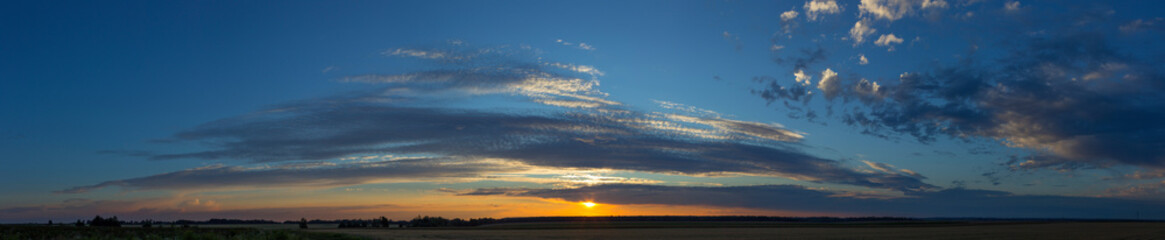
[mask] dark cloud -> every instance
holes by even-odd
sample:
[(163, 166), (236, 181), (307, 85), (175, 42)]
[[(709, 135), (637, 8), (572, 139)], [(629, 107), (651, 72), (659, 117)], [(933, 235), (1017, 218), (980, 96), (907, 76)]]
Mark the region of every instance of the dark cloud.
[(847, 196), (844, 192), (833, 192), (792, 185), (770, 185), (723, 187), (694, 187), (614, 184), (568, 189), (478, 189), (461, 195), (496, 195), (536, 197), (578, 202), (585, 201), (612, 204), (650, 204), (734, 207), (863, 216), (955, 217), (1038, 218), (1133, 218), (1137, 210), (1158, 209), (1165, 206), (1161, 202), (1110, 198), (1030, 195), (1017, 195), (1006, 192), (957, 188), (930, 192), (915, 192), (901, 198), (867, 198)]
[[(840, 161), (816, 157), (800, 151), (800, 134), (775, 125), (727, 119), (716, 116), (645, 113), (622, 107), (595, 88), (597, 81), (574, 77), (578, 74), (596, 76), (602, 73), (590, 67), (562, 63), (501, 61), (480, 54), (441, 66), (473, 66), (461, 68), (390, 75), (364, 75), (346, 78), (347, 81), (388, 85), (376, 89), (329, 98), (294, 102), (253, 113), (211, 122), (177, 133), (168, 141), (202, 143), (209, 147), (204, 151), (152, 155), (152, 159), (211, 159), (274, 162), (320, 161), (364, 154), (403, 154), (467, 160), (484, 159), (506, 159), (534, 166), (564, 168), (594, 168), (697, 175), (745, 174), (784, 177), (814, 182), (835, 183), (907, 191), (936, 188), (915, 174), (859, 171), (845, 166)], [(414, 176), (473, 173), (482, 169), (452, 169), (446, 172), (435, 168), (418, 168), (413, 175), (407, 167), (367, 170), (340, 167), (309, 171), (291, 181), (335, 178), (336, 184), (363, 182), (381, 175), (390, 177), (396, 175)], [(150, 189), (154, 180), (193, 175), (229, 175), (216, 184), (227, 184), (231, 181), (251, 185), (263, 175), (284, 175), (284, 171), (242, 171), (232, 166), (164, 174), (143, 178), (109, 182), (68, 190), (73, 191), (113, 185), (122, 185)], [(477, 110), (446, 107), (443, 103), (455, 98), (485, 94), (516, 95), (551, 106), (550, 110), (534, 111)], [(416, 51), (396, 50), (393, 54), (425, 59), (449, 58), (455, 55), (436, 51)], [(565, 99), (596, 104), (580, 107), (558, 101)], [(168, 188), (198, 187), (173, 185)], [(557, 102), (549, 103), (538, 100), (552, 99)]]
[(1119, 28), (1122, 32), (1127, 33), (1133, 33), (1150, 30), (1155, 31), (1165, 31), (1165, 18), (1158, 17), (1151, 19), (1137, 19), (1129, 22), (1120, 26)]
[(778, 64), (792, 66), (792, 71), (803, 70), (807, 70), (810, 66), (819, 62), (827, 60), (827, 53), (825, 49), (819, 46), (815, 48), (811, 48), (801, 49), (798, 54), (778, 56), (773, 56), (773, 61)]
[[(497, 158), (514, 160), (535, 166), (573, 168), (598, 168), (701, 175), (706, 174), (741, 173), (786, 177), (803, 180), (902, 190), (919, 190), (933, 187), (914, 176), (884, 173), (866, 173), (845, 167), (838, 161), (816, 157), (799, 151), (796, 146), (768, 141), (756, 142), (705, 139), (682, 131), (661, 130), (650, 124), (628, 124), (635, 121), (652, 122), (635, 116), (616, 116), (569, 113), (542, 115), (524, 115), (448, 109), (410, 108), (356, 103), (349, 105), (331, 105), (327, 108), (309, 108), (278, 112), (279, 117), (252, 115), (218, 121), (176, 134), (176, 138), (186, 141), (208, 142), (217, 149), (193, 153), (156, 155), (157, 159), (189, 158), (208, 159), (240, 159), (261, 162), (332, 159), (357, 154), (408, 154), (437, 155), (471, 159), (478, 158)], [(795, 138), (790, 131), (779, 131), (768, 125), (761, 126), (737, 121), (691, 117), (692, 121), (723, 125), (727, 132), (740, 132), (758, 136), (757, 140), (782, 139), (772, 135)], [(346, 169), (333, 169), (339, 178)], [(440, 170), (431, 169), (418, 175), (431, 174)], [(225, 167), (214, 171), (232, 171)]]
[(324, 162), (306, 164), (302, 163), (281, 165), (276, 167), (248, 168), (233, 166), (211, 166), (136, 178), (103, 182), (93, 185), (76, 187), (59, 191), (56, 193), (82, 193), (100, 188), (116, 186), (134, 190), (213, 190), (245, 188), (286, 187), (331, 187), (361, 184), (385, 180), (410, 181), (425, 179), (454, 177), (459, 178), (478, 177), (491, 173), (522, 171), (524, 167), (491, 162), (473, 162), (430, 159), (399, 160), (337, 164)]
[(144, 220), (148, 219), (170, 221), (182, 219), (193, 220), (205, 220), (213, 218), (240, 219), (268, 219), (277, 221), (294, 220), (304, 217), (315, 219), (346, 219), (355, 216), (365, 218), (379, 216), (390, 216), (390, 218), (404, 218), (421, 214), (465, 216), (496, 216), (500, 209), (481, 208), (480, 210), (434, 210), (430, 209), (422, 211), (413, 206), (389, 204), (334, 206), (315, 206), (240, 208), (229, 209), (212, 200), (172, 198), (151, 198), (131, 200), (105, 200), (71, 199), (60, 203), (0, 209), (0, 222), (20, 223), (31, 222), (43, 222), (47, 220), (70, 221), (77, 219), (92, 219), (95, 215), (107, 216), (116, 216), (123, 220)]
[[(1048, 168), (1068, 169), (1102, 167), (1118, 164), (1157, 168), (1165, 167), (1165, 126), (1158, 124), (1165, 120), (1165, 80), (1159, 72), (1160, 64), (1131, 56), (1111, 46), (1107, 36), (1094, 33), (1067, 33), (1058, 35), (1025, 36), (1007, 55), (989, 63), (969, 57), (952, 66), (942, 66), (926, 71), (901, 74), (896, 83), (878, 83), (866, 80), (837, 82), (843, 87), (831, 88), (844, 102), (859, 99), (857, 107), (847, 108), (839, 115), (842, 122), (859, 128), (864, 133), (886, 138), (905, 134), (926, 144), (941, 138), (967, 139), (976, 138), (1002, 140), (1004, 145), (1032, 150), (1031, 156), (1013, 166), (1017, 169)], [(765, 89), (752, 91), (766, 101), (806, 102), (811, 95), (795, 86), (784, 86), (774, 79), (764, 79)], [(789, 111), (806, 111), (807, 106), (789, 107)], [(827, 93), (826, 100), (834, 99)]]

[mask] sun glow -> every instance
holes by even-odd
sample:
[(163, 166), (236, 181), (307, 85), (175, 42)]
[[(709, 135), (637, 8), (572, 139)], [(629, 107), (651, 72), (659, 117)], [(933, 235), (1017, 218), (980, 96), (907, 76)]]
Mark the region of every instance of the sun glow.
[(597, 205), (596, 203), (592, 202), (588, 202), (590, 201), (581, 203), (583, 205), (588, 208), (591, 208)]

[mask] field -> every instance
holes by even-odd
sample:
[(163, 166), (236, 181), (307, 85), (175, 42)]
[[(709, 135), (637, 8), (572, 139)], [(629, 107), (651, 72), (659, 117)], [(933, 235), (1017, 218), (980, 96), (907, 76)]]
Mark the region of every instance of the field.
[(953, 222), (865, 223), (788, 223), (764, 222), (596, 222), (560, 222), (556, 223), (528, 223), (500, 224), (477, 227), (444, 228), (340, 229), (328, 224), (311, 226), (306, 230), (294, 229), (295, 224), (201, 225), (191, 228), (175, 228), (163, 227), (147, 228), (129, 227), (117, 228), (23, 225), (0, 225), (0, 240), (31, 239), (402, 239), (590, 239), (660, 239), (673, 240), (696, 239), (1165, 239), (1165, 223), (1133, 222), (1058, 222), (1046, 223), (1018, 222), (995, 222), (975, 223)]
[(88, 240), (121, 239), (139, 239), (143, 240), (156, 239), (160, 240), (167, 239), (236, 239), (245, 240), (250, 239), (327, 240), (366, 239), (344, 234), (334, 233), (252, 228), (202, 227), (182, 228), (156, 227), (152, 228), (126, 227), (119, 228), (103, 227), (44, 226), (40, 225), (0, 225), (0, 240), (53, 239), (84, 239)]
[(805, 224), (783, 225), (767, 223), (736, 225), (732, 223), (713, 223), (707, 226), (700, 223), (640, 223), (634, 227), (621, 226), (629, 223), (621, 223), (608, 226), (572, 226), (568, 223), (538, 224), (521, 224), (467, 228), (425, 229), (311, 229), (312, 232), (342, 233), (376, 239), (592, 239), (662, 239), (671, 240), (694, 239), (1165, 239), (1165, 223), (1116, 222), (1083, 223), (1077, 222), (1055, 223), (997, 223), (901, 224)]

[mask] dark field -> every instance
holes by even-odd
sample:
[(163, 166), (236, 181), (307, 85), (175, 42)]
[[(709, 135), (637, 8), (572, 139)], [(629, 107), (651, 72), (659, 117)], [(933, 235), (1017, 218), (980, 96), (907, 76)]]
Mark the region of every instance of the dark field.
[(309, 231), (316, 232), (343, 233), (377, 239), (664, 239), (669, 240), (692, 239), (1165, 239), (1165, 223), (1117, 222), (999, 223), (910, 223), (906, 224), (886, 223), (860, 224), (853, 223), (835, 224), (726, 223), (658, 223), (549, 223), (505, 224), (472, 228), (428, 229), (317, 229)]
[(524, 223), (498, 224), (478, 227), (382, 229), (373, 228), (351, 229), (324, 228), (294, 229), (279, 229), (287, 226), (273, 227), (259, 224), (243, 229), (241, 225), (219, 226), (208, 225), (191, 228), (145, 228), (57, 227), (22, 225), (0, 226), (0, 240), (19, 239), (664, 239), (671, 240), (694, 239), (1165, 239), (1165, 223), (1155, 222), (914, 222), (844, 223), (790, 223), (756, 222), (556, 222), (552, 223)]
[(252, 228), (147, 228), (125, 227), (120, 228), (110, 227), (83, 227), (59, 226), (8, 225), (0, 225), (0, 240), (53, 239), (92, 239), (96, 240), (109, 239), (139, 239), (143, 240), (158, 239), (274, 239), (296, 240), (301, 239), (337, 240), (350, 239), (367, 239), (338, 233), (314, 232), (287, 230), (279, 230)]

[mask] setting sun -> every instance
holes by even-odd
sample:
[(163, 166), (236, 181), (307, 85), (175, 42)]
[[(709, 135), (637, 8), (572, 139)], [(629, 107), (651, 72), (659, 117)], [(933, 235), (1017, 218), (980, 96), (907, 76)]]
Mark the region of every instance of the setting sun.
[(597, 204), (593, 202), (583, 202), (582, 205), (586, 206), (584, 207), (590, 208), (596, 206)]

